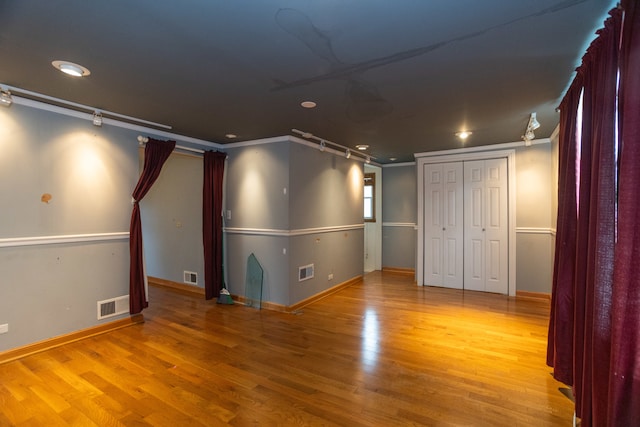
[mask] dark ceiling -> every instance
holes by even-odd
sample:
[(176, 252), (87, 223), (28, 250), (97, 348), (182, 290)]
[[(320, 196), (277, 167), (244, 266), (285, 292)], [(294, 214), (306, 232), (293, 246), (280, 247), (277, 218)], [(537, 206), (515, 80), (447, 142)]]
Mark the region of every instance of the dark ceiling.
[[(233, 142), (293, 134), (290, 129), (297, 128), (349, 147), (366, 143), (379, 163), (413, 160), (413, 153), (463, 147), (453, 133), (465, 128), (473, 132), (465, 146), (521, 141), (530, 113), (536, 112), (541, 125), (535, 137), (549, 137), (558, 122), (557, 106), (585, 50), (615, 2), (602, 0), (252, 0), (121, 0), (99, 1), (77, 0), (0, 0), (0, 83), (91, 106), (172, 126), (171, 132), (219, 143)], [(81, 79), (68, 77), (51, 67), (51, 61), (59, 59), (80, 63), (91, 70), (91, 75)], [(318, 103), (315, 109), (304, 109), (299, 104), (307, 99)], [(239, 136), (233, 141), (224, 136), (230, 132)]]

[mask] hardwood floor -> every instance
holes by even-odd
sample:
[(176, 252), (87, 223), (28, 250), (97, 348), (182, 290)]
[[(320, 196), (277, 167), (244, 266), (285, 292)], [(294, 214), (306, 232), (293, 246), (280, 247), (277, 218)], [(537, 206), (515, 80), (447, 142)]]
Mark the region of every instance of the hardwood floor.
[(416, 286), (405, 276), (377, 272), (366, 275), (364, 281), (292, 314), (256, 310), (239, 305), (222, 305), (158, 288), (150, 288), (150, 307), (144, 311), (146, 322), (0, 365), (0, 425), (35, 426), (76, 425), (89, 426), (288, 425), (391, 426), (399, 425), (458, 426), (570, 426), (574, 405), (563, 395), (545, 363), (548, 302), (471, 292)]

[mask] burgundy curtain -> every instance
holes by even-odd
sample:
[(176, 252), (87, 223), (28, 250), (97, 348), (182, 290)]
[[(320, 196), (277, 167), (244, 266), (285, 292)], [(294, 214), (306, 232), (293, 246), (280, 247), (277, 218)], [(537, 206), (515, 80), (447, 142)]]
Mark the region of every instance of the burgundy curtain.
[(608, 370), (601, 367), (609, 367), (611, 327), (610, 322), (613, 270), (616, 209), (615, 205), (616, 171), (615, 153), (617, 142), (615, 133), (619, 34), (622, 14), (616, 8), (583, 59), (584, 85), (582, 117), (581, 154), (579, 177), (579, 188), (574, 290), (574, 391), (576, 399), (576, 414), (581, 417), (584, 425), (606, 425), (608, 400)]
[(211, 299), (218, 296), (223, 284), (222, 257), (222, 204), (223, 186), (224, 166), (226, 153), (209, 151), (204, 153), (203, 212), (203, 235), (204, 257), (205, 291), (205, 299)]
[(625, 15), (621, 45), (620, 78), (620, 130), (621, 140), (619, 176), (618, 211), (618, 234), (615, 250), (613, 298), (611, 318), (612, 328), (612, 343), (609, 405), (611, 425), (640, 425), (640, 186), (640, 7), (637, 0), (625, 0), (622, 4)]
[[(621, 9), (614, 9), (585, 55), (577, 76), (561, 104), (558, 206), (558, 217), (552, 303), (550, 318), (547, 362), (554, 367), (554, 378), (573, 386), (576, 401), (576, 413), (584, 426), (623, 426), (640, 425), (640, 279), (638, 263), (640, 252), (640, 191), (635, 187), (640, 181), (640, 34), (636, 1), (630, 0), (623, 4), (624, 18)], [(576, 107), (578, 94), (583, 91), (583, 103), (580, 117)], [(621, 142), (617, 160), (618, 138)], [(582, 127), (576, 127), (581, 116)], [(620, 86), (618, 90), (618, 72), (620, 72)], [(619, 112), (616, 102), (619, 96)]]
[(133, 194), (133, 208), (130, 227), (130, 315), (139, 313), (148, 306), (145, 290), (145, 274), (143, 265), (143, 252), (142, 229), (139, 202), (147, 193), (159, 175), (163, 165), (175, 147), (175, 141), (164, 142), (153, 139), (149, 139), (146, 145), (143, 170)]
[(558, 211), (555, 255), (547, 355), (547, 363), (554, 368), (554, 378), (566, 384), (573, 385), (573, 343), (574, 307), (573, 280), (575, 273), (575, 264), (577, 213), (576, 176), (577, 114), (582, 88), (580, 72), (560, 105), (558, 199)]

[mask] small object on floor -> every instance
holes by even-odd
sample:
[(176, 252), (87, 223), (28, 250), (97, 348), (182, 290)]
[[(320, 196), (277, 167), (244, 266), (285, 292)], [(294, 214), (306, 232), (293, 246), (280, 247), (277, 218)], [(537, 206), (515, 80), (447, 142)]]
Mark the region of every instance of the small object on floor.
[(219, 304), (234, 304), (234, 302), (230, 294), (226, 288), (223, 288), (220, 290), (220, 294), (217, 300), (218, 305)]

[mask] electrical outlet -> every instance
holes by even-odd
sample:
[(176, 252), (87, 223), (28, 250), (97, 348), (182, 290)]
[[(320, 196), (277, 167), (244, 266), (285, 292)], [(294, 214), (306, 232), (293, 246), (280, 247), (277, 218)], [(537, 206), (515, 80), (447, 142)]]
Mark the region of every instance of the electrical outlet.
[(7, 324), (4, 324), (0, 325), (0, 334), (3, 334), (8, 332), (8, 329), (9, 325)]

